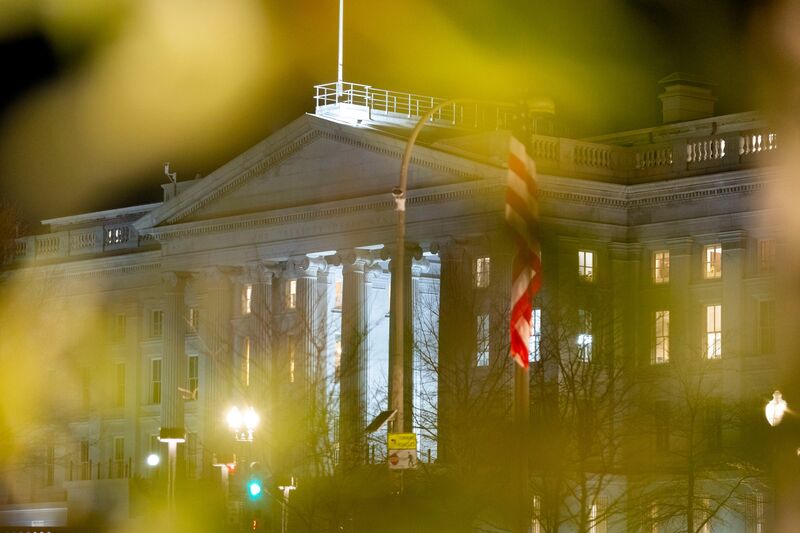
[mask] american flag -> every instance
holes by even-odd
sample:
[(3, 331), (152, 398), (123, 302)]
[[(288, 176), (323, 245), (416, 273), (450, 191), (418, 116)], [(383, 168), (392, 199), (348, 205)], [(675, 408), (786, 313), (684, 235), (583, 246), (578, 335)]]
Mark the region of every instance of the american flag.
[(528, 346), (531, 330), (532, 299), (541, 287), (541, 257), (540, 244), (537, 238), (538, 192), (535, 181), (535, 164), (527, 155), (525, 145), (512, 136), (510, 142), (506, 196), (505, 217), (513, 233), (516, 247), (513, 261), (512, 272), (510, 335), (511, 342), (510, 355), (522, 368), (529, 367)]

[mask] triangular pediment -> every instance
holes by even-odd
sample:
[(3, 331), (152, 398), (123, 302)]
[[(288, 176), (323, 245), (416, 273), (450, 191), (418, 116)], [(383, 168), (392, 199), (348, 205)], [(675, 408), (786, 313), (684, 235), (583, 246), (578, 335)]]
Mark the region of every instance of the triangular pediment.
[[(391, 189), (398, 184), (400, 164), (406, 140), (378, 132), (338, 123), (306, 114), (201, 180), (136, 223), (143, 230), (154, 227), (224, 218), (375, 196), (385, 194), (390, 197)], [(409, 192), (485, 178), (498, 170), (494, 167), (446, 152), (420, 146), (415, 148), (408, 184)]]

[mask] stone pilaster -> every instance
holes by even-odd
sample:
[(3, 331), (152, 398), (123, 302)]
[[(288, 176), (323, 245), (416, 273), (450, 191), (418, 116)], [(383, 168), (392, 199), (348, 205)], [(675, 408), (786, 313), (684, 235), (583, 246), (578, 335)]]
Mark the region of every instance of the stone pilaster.
[(667, 241), (670, 254), (670, 276), (669, 280), (670, 288), (670, 359), (684, 360), (688, 357), (697, 357), (701, 355), (697, 349), (701, 344), (691, 338), (690, 319), (690, 296), (692, 249), (693, 242), (690, 237), (672, 239)]
[(183, 398), (178, 389), (186, 387), (187, 358), (185, 352), (185, 309), (184, 296), (186, 279), (182, 273), (164, 273), (162, 277), (162, 288), (164, 292), (163, 326), (162, 387), (161, 410), (161, 424), (160, 435), (162, 439), (183, 439), (185, 435), (184, 412)]
[[(611, 300), (610, 304), (611, 316), (611, 344), (609, 353), (613, 356), (614, 365), (633, 365), (636, 344), (635, 309), (639, 308), (637, 300), (640, 292), (638, 285), (640, 278), (641, 245), (637, 243), (629, 243), (613, 242), (608, 244), (609, 253), (611, 260)], [(649, 350), (646, 355), (649, 359)]]
[(725, 370), (723, 378), (724, 382), (722, 389), (734, 401), (739, 400), (747, 373), (742, 372), (743, 358), (747, 345), (745, 332), (746, 327), (743, 320), (743, 311), (745, 303), (743, 299), (743, 285), (745, 273), (745, 259), (746, 235), (744, 231), (731, 231), (719, 235), (722, 246), (722, 362)]

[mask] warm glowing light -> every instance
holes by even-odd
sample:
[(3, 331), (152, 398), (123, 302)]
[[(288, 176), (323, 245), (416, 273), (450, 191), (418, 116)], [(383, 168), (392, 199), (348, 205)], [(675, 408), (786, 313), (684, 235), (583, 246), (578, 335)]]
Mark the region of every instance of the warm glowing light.
[(254, 429), (258, 426), (260, 419), (258, 415), (253, 408), (248, 408), (244, 414), (244, 424), (247, 429), (252, 431)]
[(242, 425), (242, 415), (237, 407), (233, 407), (228, 411), (227, 418), (227, 422), (229, 426), (232, 430), (238, 430)]
[(157, 466), (160, 462), (160, 457), (158, 454), (152, 453), (147, 456), (147, 457), (146, 461), (149, 466), (153, 467)]
[(765, 415), (769, 424), (775, 426), (780, 423), (787, 408), (787, 403), (782, 398), (780, 391), (775, 391), (773, 394), (773, 399), (765, 406)]

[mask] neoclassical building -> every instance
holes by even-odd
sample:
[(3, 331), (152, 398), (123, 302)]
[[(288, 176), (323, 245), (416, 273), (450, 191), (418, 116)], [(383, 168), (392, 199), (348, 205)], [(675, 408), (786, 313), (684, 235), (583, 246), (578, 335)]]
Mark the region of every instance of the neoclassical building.
[[(317, 86), (315, 108), (205, 177), (165, 185), (163, 202), (42, 221), (46, 232), (17, 240), (2, 275), (5, 294), (3, 356), (34, 349), (40, 382), (33, 393), (41, 399), (22, 425), (10, 424), (12, 448), (0, 475), (0, 525), (55, 526), (81, 523), (100, 511), (112, 523), (135, 520), (142, 508), (135, 503), (143, 482), (166, 477), (164, 466), (148, 467), (147, 455), (167, 453), (161, 438), (186, 438), (178, 448), (178, 490), (199, 480), (219, 480), (220, 466), (236, 455), (265, 462), (276, 477), (328, 475), (386, 461), (385, 427), (367, 434), (367, 424), (388, 407), (392, 268), (397, 215), (392, 195), (409, 129), (438, 99), (349, 84)], [(781, 234), (772, 222), (766, 194), (776, 175), (777, 136), (757, 113), (715, 116), (709, 87), (683, 76), (664, 78), (663, 125), (586, 139), (560, 138), (552, 106), (531, 108), (529, 146), (538, 169), (544, 286), (535, 303), (531, 356), (533, 418), (551, 395), (557, 410), (572, 403), (557, 399), (568, 380), (594, 380), (634, 409), (610, 413), (588, 399), (597, 429), (611, 424), (625, 440), (595, 440), (615, 449), (611, 478), (595, 477), (593, 495), (555, 504), (532, 483), (533, 531), (543, 531), (547, 520), (568, 532), (589, 520), (591, 531), (661, 531), (687, 513), (673, 507), (668, 492), (649, 489), (674, 484), (683, 452), (698, 446), (717, 457), (762, 442), (746, 438), (774, 385), (776, 350), (775, 269)], [(413, 153), (407, 203), (405, 384), (405, 431), (417, 432), (419, 461), (434, 468), (462, 457), (470, 398), (484, 395), (493, 417), (503, 420), (511, 399), (505, 335), (511, 251), (503, 220), (507, 128), (517, 109), (493, 104), (451, 104), (434, 115)], [(708, 512), (697, 511), (708, 531), (766, 531), (770, 498), (769, 476), (719, 470), (719, 477), (691, 486)], [(254, 407), (262, 419), (250, 448), (239, 447), (224, 420), (232, 405)], [(702, 420), (701, 437), (685, 435), (685, 390), (692, 388), (707, 395), (687, 407)], [(35, 311), (36, 320), (16, 322), (17, 298)], [(687, 378), (676, 375), (682, 361), (703, 361)], [(740, 487), (721, 499), (713, 492), (727, 480)], [(576, 374), (559, 362), (569, 357), (582, 366)], [(590, 452), (593, 470), (604, 452)], [(603, 365), (602, 378), (585, 371)]]

